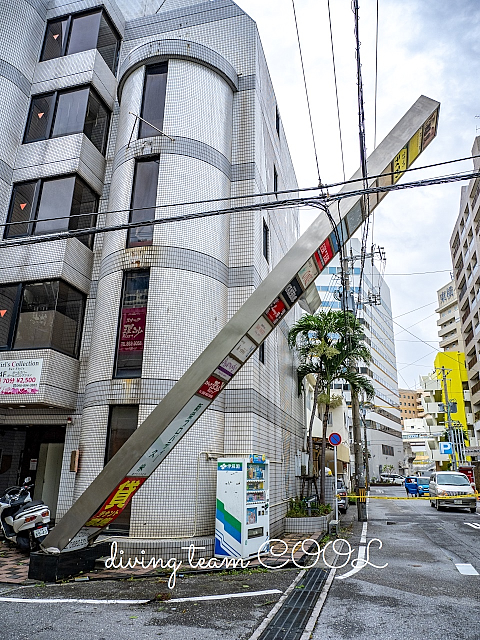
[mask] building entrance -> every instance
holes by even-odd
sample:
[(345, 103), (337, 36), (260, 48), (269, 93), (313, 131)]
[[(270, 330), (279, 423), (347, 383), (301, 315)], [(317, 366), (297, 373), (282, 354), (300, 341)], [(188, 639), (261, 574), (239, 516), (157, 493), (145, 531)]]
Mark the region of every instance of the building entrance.
[(9, 487), (21, 483), (25, 477), (30, 476), (34, 485), (32, 498), (42, 500), (49, 506), (51, 513), (51, 519), (55, 518), (65, 437), (65, 428), (57, 426), (1, 426), (0, 431), (0, 495)]

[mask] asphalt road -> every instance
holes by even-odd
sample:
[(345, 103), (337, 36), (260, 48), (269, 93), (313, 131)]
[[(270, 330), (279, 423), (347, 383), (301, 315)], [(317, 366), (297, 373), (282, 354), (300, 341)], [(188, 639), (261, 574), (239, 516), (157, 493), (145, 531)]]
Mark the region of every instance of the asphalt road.
[[(353, 567), (347, 566), (338, 570), (312, 636), (313, 640), (480, 640), (480, 575), (462, 575), (456, 565), (471, 565), (480, 574), (480, 513), (472, 514), (466, 509), (449, 509), (441, 512), (431, 508), (428, 500), (389, 500), (373, 499), (369, 501), (366, 541), (377, 538), (383, 542), (382, 548), (376, 543), (370, 544), (370, 561), (377, 565), (389, 564), (381, 570), (369, 565), (342, 580), (338, 578)], [(403, 487), (382, 488), (372, 488), (372, 496), (406, 496)], [(361, 533), (361, 523), (355, 523), (354, 534), (349, 541), (358, 549)]]
[[(463, 575), (456, 565), (470, 565), (480, 574), (480, 514), (458, 509), (438, 512), (431, 508), (428, 501), (371, 499), (369, 505), (369, 520), (366, 526), (354, 521), (349, 530), (343, 532), (354, 550), (352, 556), (339, 557), (335, 576), (311, 636), (312, 640), (480, 640), (480, 575)], [(214, 574), (179, 577), (174, 592), (168, 590), (165, 577), (136, 580), (96, 581), (22, 587), (0, 583), (0, 638), (19, 640), (149, 640), (156, 638), (172, 640), (248, 640), (298, 575), (297, 589), (302, 587), (299, 569), (285, 569), (280, 571), (257, 571), (242, 573)], [(382, 541), (381, 550), (378, 542), (371, 542), (368, 559), (374, 565), (389, 565), (381, 569), (371, 565), (354, 568), (351, 563), (374, 537)], [(373, 489), (373, 495), (404, 497), (403, 487)], [(204, 596), (238, 595), (245, 596), (206, 600)], [(357, 509), (350, 507), (346, 520), (351, 520)], [(4, 598), (20, 598), (20, 602), (6, 602)], [(128, 600), (144, 600), (144, 604), (124, 602)], [(341, 551), (346, 554), (348, 546), (344, 543)], [(258, 595), (245, 597), (250, 591)]]

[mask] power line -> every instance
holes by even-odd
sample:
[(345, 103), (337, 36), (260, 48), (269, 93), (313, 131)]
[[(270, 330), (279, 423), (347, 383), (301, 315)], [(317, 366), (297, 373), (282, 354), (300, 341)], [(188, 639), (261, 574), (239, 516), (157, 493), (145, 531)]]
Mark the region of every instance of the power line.
[[(418, 275), (422, 275), (440, 273), (451, 272), (451, 268), (446, 270), (438, 270), (421, 272), (399, 273), (394, 273), (384, 274), (387, 276), (403, 276)], [(433, 302), (429, 304), (434, 304), (434, 302)]]
[(292, 0), (292, 5), (294, 17), (297, 39), (300, 57), (303, 79), (308, 111), (313, 145), (319, 183), (319, 187), (321, 187), (321, 180), (318, 157), (316, 145), (312, 118), (309, 98), (306, 80), (303, 58), (296, 13), (294, 0)]
[[(33, 236), (14, 241), (8, 240), (1, 246), (17, 246), (42, 242), (47, 242), (72, 237), (90, 235), (145, 226), (167, 224), (234, 213), (245, 213), (267, 209), (278, 209), (302, 207), (310, 207), (321, 208), (331, 219), (332, 227), (335, 223), (328, 211), (327, 202), (337, 202), (345, 198), (356, 196), (364, 196), (370, 193), (388, 192), (398, 190), (442, 184), (467, 180), (480, 176), (480, 172), (475, 171), (467, 174), (456, 174), (439, 178), (425, 179), (416, 182), (390, 185), (381, 187), (373, 187), (331, 195), (325, 194), (314, 197), (309, 197), (278, 201), (271, 201), (237, 207), (210, 210), (205, 212), (198, 212), (159, 219), (153, 219), (108, 226), (99, 228), (93, 227), (68, 231), (55, 234)], [(112, 212), (92, 212), (80, 214), (85, 217), (90, 216), (105, 215)], [(173, 205), (160, 205), (156, 207), (146, 207), (157, 210)], [(54, 218), (52, 220), (70, 219), (79, 215)], [(132, 209), (123, 209), (123, 213)], [(337, 233), (336, 225), (333, 230)], [(292, 193), (291, 189), (286, 193)], [(43, 223), (47, 219), (42, 219)], [(337, 240), (341, 246), (339, 238)]]
[(394, 318), (398, 318), (424, 308), (433, 304), (437, 304), (437, 301), (433, 301), (431, 302), (426, 304), (422, 306), (416, 308), (409, 311), (396, 316), (394, 316)]
[(340, 145), (342, 166), (343, 178), (345, 181), (345, 166), (344, 161), (343, 142), (341, 126), (338, 91), (335, 58), (332, 27), (330, 4), (330, 0), (327, 0), (328, 16), (329, 20), (329, 24), (331, 47), (334, 80), (336, 99), (337, 115), (339, 134)]

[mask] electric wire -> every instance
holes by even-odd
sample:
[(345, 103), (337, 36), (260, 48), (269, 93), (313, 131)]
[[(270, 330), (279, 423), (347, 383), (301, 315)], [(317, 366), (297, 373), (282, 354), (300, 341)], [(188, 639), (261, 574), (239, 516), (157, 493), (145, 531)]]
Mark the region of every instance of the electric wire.
[(312, 139), (319, 183), (319, 188), (322, 185), (320, 173), (319, 163), (316, 144), (309, 98), (304, 65), (297, 18), (295, 6), (295, 2), (296, 1), (292, 0), (292, 5), (294, 17), (296, 32), (301, 64), (304, 86), (311, 130)]
[[(320, 187), (316, 186), (267, 192), (256, 193), (249, 195), (234, 196), (196, 201), (190, 201), (155, 205), (156, 210), (176, 207), (209, 204), (228, 201), (241, 200), (286, 194), (299, 193), (311, 191), (319, 191)], [(428, 186), (432, 184), (441, 184), (456, 180), (452, 177), (457, 175), (459, 180), (473, 179), (480, 176), (480, 171), (467, 174), (450, 174), (451, 180), (444, 180), (440, 177), (415, 183), (401, 183), (377, 188), (373, 187), (368, 189), (366, 193), (374, 193), (399, 189), (412, 186)], [(42, 218), (42, 222), (90, 216), (104, 215), (152, 209), (151, 205), (146, 207), (128, 208), (111, 210), (88, 212), (52, 218)], [(339, 192), (339, 197), (329, 195), (329, 190), (339, 186), (358, 183), (361, 179), (351, 179), (351, 180), (323, 185), (326, 194), (321, 196), (329, 201), (357, 195), (362, 192), (347, 192), (343, 195)], [(455, 163), (480, 156), (463, 158), (407, 169), (402, 173)], [(0, 228), (10, 226), (33, 223), (33, 220), (14, 222), (7, 222), (0, 224)], [(392, 172), (370, 176), (370, 179), (396, 174)], [(418, 276), (424, 273), (435, 273), (443, 271), (419, 272)], [(388, 275), (418, 275), (414, 273), (410, 274), (385, 274)], [(231, 213), (228, 208), (219, 212)], [(150, 224), (149, 220), (144, 224)]]
[(343, 178), (345, 181), (345, 166), (344, 159), (343, 142), (339, 104), (338, 88), (337, 79), (335, 57), (333, 37), (331, 14), (330, 4), (330, 0), (327, 0), (328, 15), (329, 23), (330, 36), (331, 46), (332, 60), (334, 80), (336, 100), (337, 115), (339, 134), (340, 147), (341, 155)]
[[(480, 172), (473, 172), (468, 174), (457, 174), (440, 178), (425, 179), (412, 183), (400, 183), (384, 186), (339, 193), (332, 196), (327, 194), (318, 196), (314, 198), (309, 197), (290, 200), (265, 202), (252, 205), (185, 214), (159, 219), (153, 219), (107, 226), (98, 228), (94, 227), (72, 230), (55, 234), (33, 236), (17, 240), (4, 240), (3, 247), (46, 242), (78, 236), (90, 235), (145, 226), (168, 224), (172, 223), (222, 215), (233, 213), (246, 213), (268, 209), (279, 209), (301, 207), (308, 207), (321, 208), (327, 216), (331, 215), (327, 207), (327, 202), (335, 202), (342, 199), (374, 193), (386, 192), (460, 181), (480, 177)], [(82, 216), (95, 215), (103, 215), (108, 212), (95, 212), (91, 214), (83, 213)], [(335, 228), (338, 243), (342, 244), (338, 235), (337, 227)], [(156, 209), (168, 205), (162, 205)]]
[(393, 317), (395, 319), (409, 314), (422, 309), (433, 304), (437, 304), (437, 301), (433, 301), (431, 302), (416, 308), (404, 313), (398, 315)]

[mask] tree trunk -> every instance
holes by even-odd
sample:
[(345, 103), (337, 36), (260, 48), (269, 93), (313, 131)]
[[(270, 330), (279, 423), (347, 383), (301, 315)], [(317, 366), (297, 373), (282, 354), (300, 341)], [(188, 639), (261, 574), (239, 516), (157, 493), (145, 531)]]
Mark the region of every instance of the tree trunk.
[[(308, 445), (309, 451), (309, 465), (308, 474), (310, 479), (308, 483), (313, 483), (314, 470), (313, 463), (313, 429), (314, 421), (318, 406), (317, 402), (320, 391), (320, 379), (318, 375), (317, 377), (313, 397), (313, 405), (310, 418), (309, 431)], [(320, 502), (322, 500), (318, 494), (318, 487), (317, 489), (317, 498)]]
[(328, 421), (328, 417), (330, 405), (329, 403), (326, 403), (323, 418), (322, 441), (321, 447), (320, 476), (320, 502), (325, 505), (325, 469), (326, 447), (327, 435)]

